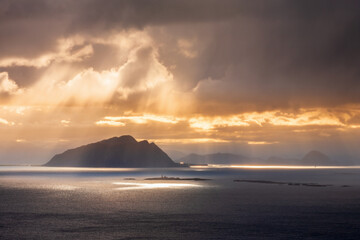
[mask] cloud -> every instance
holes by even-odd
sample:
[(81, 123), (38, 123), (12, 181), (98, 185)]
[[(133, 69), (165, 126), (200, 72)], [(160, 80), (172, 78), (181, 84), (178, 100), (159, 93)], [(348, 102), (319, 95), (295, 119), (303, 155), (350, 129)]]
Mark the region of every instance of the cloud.
[[(171, 125), (180, 125), (185, 131), (194, 131), (199, 135), (210, 133), (224, 137), (225, 136), (236, 140), (237, 136), (235, 135), (226, 136), (227, 133), (236, 132), (240, 130), (243, 132), (263, 132), (272, 131), (272, 129), (292, 129), (293, 133), (314, 132), (320, 132), (324, 137), (327, 133), (321, 133), (321, 129), (341, 131), (357, 128), (358, 125), (349, 122), (353, 115), (359, 114), (358, 110), (354, 109), (346, 113), (339, 111), (320, 109), (302, 109), (296, 112), (273, 111), (269, 112), (251, 112), (228, 116), (204, 117), (206, 116), (188, 117), (182, 117), (147, 114), (140, 115), (126, 114), (122, 116), (107, 116), (95, 122), (96, 125), (103, 126), (129, 126), (144, 125), (151, 126), (155, 122), (163, 124), (159, 126), (165, 127)], [(248, 141), (248, 144), (271, 144), (277, 141)], [(185, 124), (187, 127), (182, 126)], [(246, 137), (246, 133), (243, 137)]]
[(157, 139), (149, 140), (155, 142), (158, 144), (186, 144), (203, 143), (228, 143), (229, 141), (221, 139), (211, 138), (189, 138), (187, 139), (180, 138), (176, 139)]
[(0, 118), (0, 124), (12, 126), (10, 125), (14, 125), (14, 123), (12, 122), (7, 121), (6, 119)]
[(213, 129), (217, 127), (221, 127), (226, 126), (224, 127), (235, 126), (248, 126), (250, 125), (247, 121), (242, 119), (237, 116), (233, 116), (229, 117), (194, 117), (190, 119), (189, 120), (190, 127), (194, 128), (195, 129), (200, 129), (206, 131)]
[(179, 52), (187, 58), (195, 58), (198, 54), (198, 53), (195, 46), (195, 42), (194, 40), (192, 41), (185, 39), (180, 39), (177, 41), (177, 45), (179, 48)]
[(64, 127), (68, 127), (71, 122), (70, 120), (66, 120), (64, 119), (60, 121), (61, 125), (66, 126)]
[[(38, 104), (54, 106), (64, 104), (77, 105), (100, 104), (123, 101), (127, 101), (129, 95), (150, 91), (152, 89), (162, 87), (162, 85), (172, 81), (171, 73), (158, 61), (157, 56), (156, 49), (149, 45), (144, 45), (131, 50), (125, 63), (120, 66), (109, 69), (111, 70), (96, 71), (92, 68), (85, 69), (76, 74), (74, 77), (68, 80), (62, 78), (58, 68), (53, 72), (54, 77), (48, 78), (52, 75), (48, 72), (42, 79), (32, 86), (26, 89), (23, 94), (17, 97), (14, 101), (17, 104), (23, 104), (36, 105)], [(5, 79), (9, 90), (11, 86), (12, 92), (15, 85), (9, 85), (11, 83), (16, 84)]]
[(88, 44), (89, 45), (78, 46), (83, 44), (76, 43), (76, 39), (60, 39), (58, 42), (57, 52), (47, 53), (35, 58), (31, 58), (15, 57), (4, 58), (0, 60), (0, 67), (5, 67), (22, 66), (40, 68), (45, 67), (49, 65), (54, 61), (59, 62), (77, 62), (82, 61), (87, 58), (93, 54), (93, 50), (92, 45)]
[(145, 115), (135, 116), (120, 116), (116, 117), (108, 116), (104, 117), (104, 120), (97, 121), (96, 124), (98, 125), (102, 125), (107, 124), (105, 125), (119, 126), (123, 126), (126, 124), (122, 122), (125, 121), (130, 121), (134, 123), (141, 124), (147, 123), (150, 121), (158, 122), (163, 123), (174, 124), (178, 123), (181, 119), (171, 116), (162, 116), (150, 114), (143, 114)]
[(142, 138), (158, 139), (175, 143), (229, 144), (233, 142), (256, 148), (280, 148), (285, 143), (301, 142), (303, 147), (310, 141), (336, 142), (335, 147), (342, 141), (354, 146), (359, 135), (360, 78), (360, 26), (359, 1), (274, 1), (202, 0), (196, 1), (138, 0), (108, 1), (94, 0), (86, 1), (16, 0), (10, 1), (0, 0), (0, 113), (4, 140), (53, 138), (60, 139), (90, 138), (98, 139), (116, 134), (132, 134)]
[(211, 131), (217, 129), (229, 127), (252, 127), (257, 126), (259, 127), (276, 126), (303, 127), (308, 126), (321, 126), (344, 127), (348, 127), (348, 124), (341, 119), (345, 116), (340, 113), (333, 113), (329, 112), (324, 109), (302, 109), (296, 113), (278, 111), (256, 112), (250, 112), (231, 116), (201, 117), (194, 117), (188, 120), (191, 128), (207, 131)]
[(248, 141), (247, 144), (252, 145), (262, 145), (275, 144), (279, 142), (274, 142), (260, 141)]
[(125, 126), (126, 124), (122, 122), (110, 120), (105, 119), (107, 120), (100, 120), (96, 122), (96, 125), (103, 126), (112, 126), (116, 127)]
[(20, 93), (21, 91), (18, 86), (13, 80), (9, 79), (8, 73), (6, 72), (0, 72), (0, 95), (3, 94), (13, 95), (14, 94)]
[(80, 1), (73, 1), (67, 0), (59, 2), (55, 2), (50, 0), (35, 0), (31, 2), (22, 0), (17, 0), (13, 1), (0, 1), (0, 19), (2, 23), (0, 27), (0, 40), (2, 43), (0, 47), (0, 52), (5, 56), (12, 56), (22, 54), (28, 57), (33, 57), (55, 47), (57, 39), (64, 36), (67, 37), (78, 33), (89, 36), (103, 36), (115, 30), (119, 31), (125, 29), (135, 28), (141, 29), (149, 25), (160, 25), (181, 22), (205, 21), (215, 19), (226, 19), (237, 14), (238, 5), (237, 1), (229, 1), (225, 3), (217, 1), (195, 1), (197, 2), (174, 1), (170, 2), (162, 0), (148, 1), (129, 0), (117, 1), (112, 0), (104, 2), (100, 0)]
[[(109, 71), (126, 62), (130, 51), (134, 50), (139, 41), (152, 39), (151, 46), (157, 48), (157, 58), (173, 77), (178, 90), (193, 94), (195, 111), (207, 114), (230, 114), (236, 111), (262, 111), (293, 107), (330, 107), (359, 102), (359, 62), (360, 20), (357, 2), (317, 1), (290, 2), (286, 1), (214, 1), (136, 1), (66, 1), (58, 2), (43, 0), (27, 1), (1, 1), (0, 28), (0, 65), (4, 71), (14, 74), (16, 67), (28, 67), (27, 76), (37, 78), (32, 80), (17, 75), (15, 79), (19, 87), (26, 83), (34, 83), (48, 77), (46, 71), (41, 75), (28, 73), (38, 68), (53, 68), (57, 65), (60, 72), (66, 63), (74, 63), (68, 69), (72, 68), (67, 80), (78, 74), (92, 68), (96, 71)], [(126, 70), (123, 84), (129, 86), (144, 78), (142, 69), (136, 65), (129, 63)], [(129, 37), (131, 31), (143, 33)], [(140, 54), (147, 55), (145, 47)], [(107, 54), (100, 53), (107, 50)]]

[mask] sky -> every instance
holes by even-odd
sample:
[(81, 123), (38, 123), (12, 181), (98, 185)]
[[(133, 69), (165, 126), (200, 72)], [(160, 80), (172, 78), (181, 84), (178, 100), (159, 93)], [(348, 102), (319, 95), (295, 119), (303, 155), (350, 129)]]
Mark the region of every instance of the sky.
[(299, 1), (271, 0), (236, 1), (226, 0), (171, 1), (163, 0), (77, 0), (0, 0), (0, 164), (33, 163), (45, 163), (53, 154), (69, 148), (111, 137), (129, 134), (136, 138), (152, 140), (167, 151), (208, 153), (217, 152), (228, 152), (257, 157), (282, 156), (301, 157), (314, 148), (336, 158), (360, 158), (359, 142), (360, 138), (360, 1), (305, 0)]

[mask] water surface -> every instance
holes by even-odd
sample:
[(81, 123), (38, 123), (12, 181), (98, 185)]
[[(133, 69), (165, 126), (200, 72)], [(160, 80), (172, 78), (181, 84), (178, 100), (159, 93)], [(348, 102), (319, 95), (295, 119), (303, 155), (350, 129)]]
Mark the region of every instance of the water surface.
[[(97, 169), (22, 167), (0, 167), (0, 239), (7, 239), (291, 239), (360, 239), (360, 169), (354, 168), (314, 169), (270, 169), (224, 168), (138, 169)], [(234, 182), (235, 179), (312, 183), (332, 185), (327, 187), (313, 187), (286, 185)], [(162, 175), (173, 177), (188, 177), (211, 178), (211, 181), (179, 181), (163, 180), (149, 181), (144, 179), (150, 177), (158, 177)]]

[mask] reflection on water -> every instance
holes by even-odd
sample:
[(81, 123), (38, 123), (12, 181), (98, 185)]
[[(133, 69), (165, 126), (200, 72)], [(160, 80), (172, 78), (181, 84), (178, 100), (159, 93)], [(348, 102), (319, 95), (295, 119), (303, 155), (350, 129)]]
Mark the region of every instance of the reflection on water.
[(59, 190), (70, 191), (75, 190), (80, 188), (76, 186), (75, 186), (60, 184), (55, 184), (53, 185), (46, 185), (50, 188), (54, 190)]
[(117, 185), (128, 186), (126, 187), (121, 187), (116, 189), (119, 190), (129, 190), (146, 189), (150, 189), (169, 188), (179, 188), (196, 187), (200, 187), (200, 185), (195, 184), (175, 183), (133, 183), (117, 182), (113, 182), (113, 184)]
[[(136, 180), (137, 184), (147, 178), (154, 178), (162, 176), (185, 178), (200, 178), (213, 179), (207, 183), (195, 183), (199, 185), (212, 185), (217, 180), (221, 179), (228, 182), (226, 185), (230, 184), (233, 180), (238, 179), (258, 180), (288, 182), (297, 182), (355, 186), (360, 184), (360, 166), (344, 167), (323, 167), (301, 166), (271, 166), (249, 165), (211, 165), (206, 167), (202, 166), (196, 166), (189, 168), (96, 168), (77, 168), (21, 166), (0, 166), (0, 186), (7, 179), (23, 179), (36, 178), (43, 179), (38, 183), (41, 185), (55, 179), (61, 180), (63, 184), (73, 186), (80, 182), (90, 178), (92, 183), (85, 187), (91, 187), (98, 184), (94, 182), (106, 180), (111, 185), (112, 182), (118, 182), (129, 179)], [(153, 188), (157, 185), (143, 185), (142, 188)], [(191, 186), (171, 185), (175, 188), (186, 187)], [(177, 182), (172, 183), (180, 184), (189, 183), (191, 184), (195, 182)], [(158, 182), (148, 182), (147, 180), (146, 184), (160, 183)], [(160, 184), (157, 188), (165, 188)], [(129, 187), (141, 187), (134, 185)], [(29, 182), (26, 179), (25, 183)]]
[(25, 172), (125, 172), (132, 171), (135, 169), (129, 168), (97, 168), (77, 167), (53, 167), (33, 166), (0, 166), (0, 172), (16, 172), (20, 171)]
[(191, 168), (199, 169), (214, 168), (234, 168), (253, 169), (360, 169), (360, 166), (307, 166), (287, 165), (230, 165), (214, 164), (210, 164), (207, 166), (191, 166)]

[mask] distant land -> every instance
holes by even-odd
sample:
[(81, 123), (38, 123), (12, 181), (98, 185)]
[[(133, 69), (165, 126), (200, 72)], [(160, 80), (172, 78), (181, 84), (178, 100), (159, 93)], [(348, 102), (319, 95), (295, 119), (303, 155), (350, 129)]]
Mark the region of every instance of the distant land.
[(320, 151), (312, 150), (305, 155), (302, 159), (292, 158), (285, 158), (273, 156), (264, 161), (264, 160), (248, 157), (241, 155), (234, 154), (228, 153), (222, 153), (206, 154), (202, 155), (193, 153), (181, 158), (176, 160), (178, 162), (183, 162), (189, 164), (237, 164), (241, 165), (248, 164), (254, 164), (277, 165), (293, 165), (316, 166), (332, 166), (349, 165), (353, 165), (352, 161), (350, 160), (335, 161)]
[(154, 143), (150, 143), (146, 140), (138, 142), (136, 139), (129, 135), (125, 135), (120, 137), (115, 137), (98, 142), (78, 147), (78, 148), (68, 150), (60, 154), (55, 155), (51, 160), (43, 166), (60, 167), (102, 167), (109, 168), (113, 167), (128, 168), (151, 168), (174, 167), (181, 166), (171, 160), (171, 158)]
[(353, 165), (352, 161), (348, 159), (341, 159), (341, 161), (336, 161), (332, 159), (328, 156), (320, 151), (313, 150), (309, 152), (301, 159), (291, 158), (269, 157), (266, 163), (266, 164), (285, 165), (285, 164), (294, 165), (315, 166), (332, 166), (349, 165)]
[(177, 150), (171, 149), (163, 149), (171, 159), (172, 159), (176, 162), (178, 162), (177, 160), (182, 158), (188, 155), (188, 153), (185, 153)]
[[(328, 166), (353, 165), (351, 161), (335, 161), (322, 152), (313, 150), (309, 152), (301, 159), (292, 158), (270, 157), (266, 160), (257, 159), (237, 154), (225, 153), (204, 154), (204, 155), (193, 153), (181, 158), (177, 159), (176, 163), (161, 149), (154, 143), (150, 143), (146, 140), (138, 141), (130, 135), (126, 135), (119, 137), (115, 137), (75, 148), (56, 155), (48, 162), (43, 166), (60, 167), (93, 167), (116, 168), (150, 168), (177, 167), (190, 165), (207, 164), (241, 165), (252, 164), (279, 165), (294, 165), (317, 166)], [(178, 164), (182, 161), (185, 165)]]
[(321, 152), (313, 150), (306, 154), (301, 160), (302, 165), (338, 165), (338, 163), (337, 163), (328, 157), (328, 156)]

